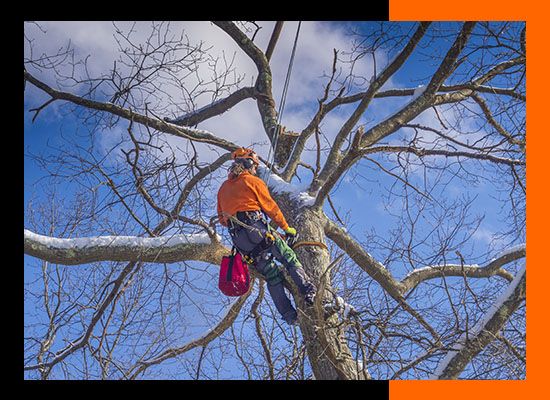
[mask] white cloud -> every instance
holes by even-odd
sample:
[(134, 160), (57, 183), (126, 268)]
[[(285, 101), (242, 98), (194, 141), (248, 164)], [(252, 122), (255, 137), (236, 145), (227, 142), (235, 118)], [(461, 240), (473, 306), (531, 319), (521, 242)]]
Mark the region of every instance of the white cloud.
[(509, 245), (509, 241), (503, 236), (495, 231), (492, 227), (486, 226), (481, 226), (473, 233), (472, 238), (478, 242), (482, 248), (488, 247), (490, 253), (504, 248)]
[[(317, 99), (322, 96), (327, 79), (321, 76), (330, 74), (332, 66), (333, 48), (350, 51), (351, 41), (337, 25), (326, 21), (304, 21), (302, 24), (282, 123), (291, 130), (300, 131), (307, 125), (317, 108)], [(88, 57), (88, 69), (92, 75), (101, 75), (110, 69), (118, 58), (118, 45), (113, 37), (114, 27), (111, 22), (99, 21), (51, 21), (39, 23), (46, 33), (42, 33), (33, 25), (26, 26), (27, 35), (34, 38), (35, 54), (56, 52), (70, 41), (75, 50), (75, 57)], [(226, 33), (208, 21), (174, 22), (170, 25), (175, 34), (184, 30), (191, 43), (204, 42), (204, 48), (209, 48), (209, 53), (216, 57), (230, 59), (235, 56), (236, 75), (246, 76), (242, 85), (251, 85), (257, 76), (256, 66)], [(245, 146), (267, 141), (255, 102), (251, 100), (246, 100), (231, 110), (200, 125), (201, 128)], [(286, 21), (270, 63), (273, 74), (273, 92), (276, 102), (280, 100), (296, 31), (297, 21)], [(136, 22), (115, 22), (124, 32), (133, 26), (133, 37), (136, 42), (145, 41), (151, 31), (151, 22), (142, 21)], [(347, 113), (332, 115), (324, 121), (323, 130), (329, 139), (333, 138), (347, 117)], [(255, 39), (256, 45), (265, 51), (273, 29), (274, 21), (258, 22), (262, 26)], [(372, 74), (372, 60), (365, 56), (354, 68), (355, 73)], [(196, 99), (196, 106), (200, 107), (210, 102), (210, 95), (205, 95)], [(267, 156), (268, 146), (255, 145), (262, 156)], [(182, 96), (175, 91), (169, 93), (171, 101), (177, 102)], [(202, 64), (201, 75), (204, 79), (211, 71)], [(180, 138), (166, 138), (171, 143), (182, 143)], [(312, 162), (314, 156), (313, 152), (305, 158)], [(215, 157), (211, 155), (205, 159)]]

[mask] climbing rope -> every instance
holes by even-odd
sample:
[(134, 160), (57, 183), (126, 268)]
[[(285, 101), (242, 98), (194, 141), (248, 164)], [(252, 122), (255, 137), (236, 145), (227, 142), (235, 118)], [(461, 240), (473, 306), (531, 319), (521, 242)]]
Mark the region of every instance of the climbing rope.
[[(266, 182), (266, 186), (268, 186), (273, 169), (275, 154), (274, 148), (276, 150), (280, 133), (280, 128), (283, 114), (286, 103), (291, 74), (295, 57), (296, 50), (301, 26), (301, 20), (298, 24), (291, 54), (281, 97), (274, 134), (273, 146), (270, 147), (267, 159), (269, 166), (269, 171)], [(301, 246), (315, 246), (320, 247), (327, 251), (329, 251), (327, 247), (324, 243), (313, 241), (301, 241), (290, 246), (295, 249)], [(237, 224), (250, 229), (258, 229), (244, 223), (233, 216), (224, 213), (227, 219)]]
[(286, 102), (286, 96), (287, 96), (291, 73), (294, 61), (301, 24), (301, 21), (299, 21), (298, 26), (296, 32), (295, 38), (287, 72), (285, 82), (283, 88), (275, 129), (273, 146), (270, 146), (268, 157), (268, 161), (270, 164), (269, 171), (266, 183), (268, 187), (273, 168), (275, 155), (275, 151), (273, 151), (273, 158), (272, 155), (272, 150), (277, 148), (278, 138), (279, 140), (280, 129), (282, 118), (283, 113)]

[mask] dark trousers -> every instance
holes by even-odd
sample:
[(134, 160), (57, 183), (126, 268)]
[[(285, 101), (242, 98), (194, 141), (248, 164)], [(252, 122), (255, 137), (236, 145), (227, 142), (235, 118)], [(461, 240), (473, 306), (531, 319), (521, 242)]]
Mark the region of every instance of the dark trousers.
[[(297, 317), (297, 313), (285, 291), (283, 284), (284, 278), (279, 266), (275, 261), (279, 263), (286, 269), (302, 295), (312, 294), (315, 290), (315, 286), (310, 281), (295, 253), (280, 236), (274, 234), (275, 240), (273, 243), (254, 258), (253, 266), (259, 273), (263, 275), (267, 283), (268, 290), (278, 311), (287, 323), (293, 323)], [(257, 220), (245, 220), (245, 224), (251, 228), (236, 225), (234, 229), (230, 231), (235, 247), (244, 254), (248, 254), (263, 240), (268, 229), (265, 221), (259, 219)]]
[(315, 291), (315, 287), (309, 280), (301, 264), (293, 251), (284, 240), (276, 236), (275, 241), (270, 248), (257, 257), (254, 266), (266, 279), (269, 292), (277, 309), (287, 323), (293, 323), (297, 317), (297, 313), (286, 293), (283, 283), (283, 275), (275, 261), (278, 261), (287, 271), (302, 295), (306, 295)]

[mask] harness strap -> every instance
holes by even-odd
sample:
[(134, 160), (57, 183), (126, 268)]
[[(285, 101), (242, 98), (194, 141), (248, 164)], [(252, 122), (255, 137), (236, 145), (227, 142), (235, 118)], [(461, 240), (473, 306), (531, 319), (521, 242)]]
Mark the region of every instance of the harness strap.
[[(239, 250), (243, 260), (250, 265), (254, 263), (256, 257), (262, 252), (266, 250), (275, 242), (275, 238), (267, 221), (264, 213), (260, 210), (256, 210), (252, 211), (243, 211), (237, 212), (235, 216), (228, 215), (228, 224), (230, 227), (230, 234), (233, 236), (234, 229), (242, 229), (255, 230), (262, 234), (263, 238), (251, 251), (245, 253)], [(266, 227), (266, 232), (250, 224), (258, 220), (264, 223)]]
[(267, 249), (274, 243), (275, 239), (273, 235), (269, 232), (267, 232), (264, 238), (260, 243), (247, 254), (244, 257), (245, 261), (250, 264), (254, 262), (256, 257), (262, 252)]
[(229, 264), (226, 275), (226, 280), (227, 282), (231, 282), (232, 280), (232, 274), (233, 266), (235, 259), (236, 258), (232, 255), (230, 258)]

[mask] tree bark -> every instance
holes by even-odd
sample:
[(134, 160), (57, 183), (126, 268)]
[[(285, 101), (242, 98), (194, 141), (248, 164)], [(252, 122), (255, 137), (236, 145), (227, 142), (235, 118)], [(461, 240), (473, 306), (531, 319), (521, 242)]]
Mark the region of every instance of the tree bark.
[[(364, 379), (365, 375), (362, 371), (358, 371), (356, 364), (348, 345), (343, 331), (337, 327), (340, 322), (338, 316), (334, 314), (325, 319), (322, 309), (314, 307), (305, 307), (301, 297), (296, 291), (292, 290), (295, 303), (298, 307), (299, 320), (300, 328), (306, 344), (307, 354), (314, 375), (317, 380)], [(303, 207), (302, 208), (286, 194), (281, 195), (273, 194), (290, 225), (295, 226), (300, 236), (299, 241), (313, 241), (325, 244), (324, 222), (325, 218), (321, 211), (314, 210)], [(306, 272), (316, 286), (318, 295), (322, 296), (324, 301), (333, 302), (332, 294), (334, 290), (331, 285), (330, 273), (325, 270), (331, 263), (330, 255), (327, 250), (316, 246), (301, 246), (296, 249), (296, 253)]]

